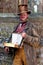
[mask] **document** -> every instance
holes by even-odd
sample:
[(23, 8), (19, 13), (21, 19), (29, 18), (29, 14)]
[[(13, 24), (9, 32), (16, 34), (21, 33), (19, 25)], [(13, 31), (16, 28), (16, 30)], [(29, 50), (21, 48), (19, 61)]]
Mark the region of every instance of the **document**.
[(12, 42), (15, 46), (15, 44), (20, 45), (22, 40), (22, 38), (21, 34), (13, 33), (12, 34)]

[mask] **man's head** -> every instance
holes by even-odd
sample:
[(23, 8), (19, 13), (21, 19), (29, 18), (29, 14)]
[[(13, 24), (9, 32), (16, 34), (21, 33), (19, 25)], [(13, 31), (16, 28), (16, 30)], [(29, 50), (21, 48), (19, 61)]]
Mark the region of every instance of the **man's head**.
[(19, 7), (19, 11), (20, 19), (21, 20), (24, 22), (27, 20), (28, 16), (28, 14), (32, 13), (29, 11), (28, 10), (27, 5), (22, 4), (22, 5), (17, 6)]
[(28, 17), (28, 13), (26, 12), (24, 12), (20, 14), (20, 20), (24, 22), (26, 21)]

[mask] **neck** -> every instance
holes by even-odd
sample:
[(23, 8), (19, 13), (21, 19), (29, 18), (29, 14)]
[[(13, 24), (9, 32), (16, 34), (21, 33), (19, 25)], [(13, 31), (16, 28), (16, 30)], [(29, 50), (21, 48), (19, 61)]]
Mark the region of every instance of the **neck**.
[(26, 23), (28, 21), (21, 22), (23, 21), (19, 22), (23, 24)]
[(21, 20), (20, 22), (23, 23), (27, 22), (29, 20), (27, 19), (24, 21)]

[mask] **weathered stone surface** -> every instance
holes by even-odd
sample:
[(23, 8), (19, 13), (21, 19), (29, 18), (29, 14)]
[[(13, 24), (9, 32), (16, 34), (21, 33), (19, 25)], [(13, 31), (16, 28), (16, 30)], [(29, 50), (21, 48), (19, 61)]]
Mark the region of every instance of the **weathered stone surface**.
[(0, 47), (0, 65), (12, 65), (12, 56), (5, 53), (3, 48)]
[(0, 3), (0, 14), (1, 12), (4, 13), (2, 12), (7, 13), (17, 13), (18, 9), (18, 0), (1, 0)]

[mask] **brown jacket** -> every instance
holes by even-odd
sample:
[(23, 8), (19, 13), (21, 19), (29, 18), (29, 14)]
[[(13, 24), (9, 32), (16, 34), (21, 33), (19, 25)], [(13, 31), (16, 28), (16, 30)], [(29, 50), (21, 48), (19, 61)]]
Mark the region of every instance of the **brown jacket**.
[(25, 30), (27, 34), (27, 35), (23, 41), (24, 43), (24, 48), (27, 60), (27, 64), (30, 65), (36, 65), (37, 64), (36, 55), (36, 51), (35, 47), (36, 49), (39, 45), (40, 39), (40, 35), (39, 37), (38, 33), (36, 29), (36, 26), (32, 23), (31, 22), (27, 22), (27, 24), (25, 28)]
[[(24, 46), (24, 50), (26, 55), (27, 65), (36, 65), (37, 64), (36, 61), (36, 54), (34, 52), (34, 48), (38, 47), (39, 45), (39, 40), (40, 42), (39, 38), (40, 38), (37, 32), (36, 27), (33, 23), (29, 22), (28, 21), (24, 30), (27, 34), (25, 38), (24, 40), (23, 38)], [(12, 32), (15, 32), (19, 24), (14, 28), (14, 31)]]

